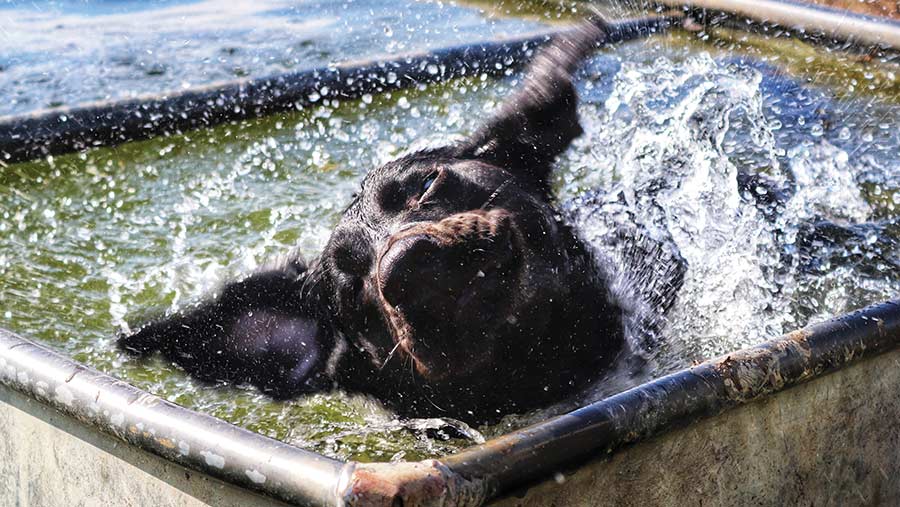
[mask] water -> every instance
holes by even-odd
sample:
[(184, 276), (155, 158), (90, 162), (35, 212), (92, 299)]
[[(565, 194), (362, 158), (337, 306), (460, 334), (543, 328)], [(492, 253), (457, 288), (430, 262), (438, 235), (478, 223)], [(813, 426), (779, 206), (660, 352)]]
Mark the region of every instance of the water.
[[(602, 186), (625, 197), (608, 202), (591, 197), (577, 201), (574, 213), (582, 230), (626, 271), (618, 275), (637, 288), (666, 280), (653, 272), (635, 274), (624, 254), (605, 240), (611, 228), (640, 226), (679, 253), (688, 266), (683, 285), (652, 356), (656, 374), (758, 343), (794, 328), (900, 294), (900, 251), (896, 244), (896, 223), (879, 230), (874, 223), (898, 215), (895, 200), (899, 200), (896, 131), (884, 131), (878, 142), (864, 133), (856, 139), (847, 130), (867, 125), (873, 113), (887, 118), (899, 111), (895, 105), (863, 100), (830, 101), (828, 90), (800, 86), (768, 64), (736, 58), (721, 59), (700, 52), (678, 61), (663, 57), (651, 62), (625, 62), (616, 74), (611, 91), (602, 104), (587, 104), (583, 117), (594, 119), (568, 163), (584, 167), (582, 178), (571, 178), (582, 187)], [(778, 210), (760, 209), (752, 195), (742, 195), (736, 183), (739, 172), (764, 173), (779, 187), (793, 187), (791, 196)], [(823, 219), (840, 225), (873, 222), (866, 238), (857, 245), (827, 242), (815, 247), (796, 245), (809, 237), (806, 227)], [(873, 185), (878, 195), (890, 195), (888, 202), (868, 196), (864, 186)], [(831, 264), (819, 270), (809, 265), (809, 254)], [(864, 270), (855, 256), (877, 266)], [(594, 172), (593, 166), (610, 168), (604, 174)], [(615, 219), (629, 213), (627, 222)]]
[(0, 116), (42, 108), (135, 96), (249, 76), (262, 76), (378, 55), (410, 52), (512, 34), (541, 26), (532, 21), (484, 17), (475, 9), (450, 4), (384, 0), (295, 2), (282, 0), (190, 1), (101, 0), (89, 2), (66, 0), (47, 2), (6, 2), (0, 5), (0, 86)]
[[(615, 269), (617, 290), (637, 298), (630, 339), (651, 366), (639, 375), (614, 375), (586, 397), (591, 400), (656, 376), (845, 311), (895, 296), (900, 288), (898, 225), (857, 226), (837, 244), (809, 244), (808, 224), (824, 219), (843, 225), (900, 218), (900, 137), (895, 126), (900, 110), (894, 63), (860, 63), (855, 57), (812, 49), (793, 41), (774, 42), (720, 30), (700, 35), (678, 34), (606, 50), (590, 61), (580, 82), (585, 133), (561, 160), (554, 184), (570, 216)], [(383, 461), (441, 455), (569, 407), (571, 403), (473, 430), (432, 420), (401, 422), (372, 399), (342, 394), (318, 395), (278, 404), (248, 388), (199, 385), (163, 361), (134, 362), (113, 349), (114, 334), (159, 309), (180, 307), (291, 248), (314, 257), (366, 170), (415, 146), (446, 142), (472, 131), (516, 83), (476, 78), (334, 105), (325, 95), (309, 110), (177, 136), (2, 168), (0, 183), (0, 324), (175, 402), (330, 456)], [(350, 37), (283, 27), (316, 25), (311, 3), (289, 8), (277, 3), (236, 4), (237, 17), (206, 12), (207, 3), (121, 4), (54, 4), (56, 12), (16, 23), (50, 23), (63, 12), (64, 25), (98, 31), (98, 38), (120, 29), (135, 44), (122, 50), (140, 56), (151, 46), (174, 70), (144, 78), (141, 64), (132, 64), (119, 81), (104, 78), (112, 65), (94, 52), (65, 51), (64, 45), (37, 35), (27, 51), (3, 46), (8, 67), (1, 73), (4, 113), (26, 111), (60, 97), (66, 103), (227, 77), (229, 66), (187, 55), (217, 54), (226, 39), (251, 76), (284, 69), (267, 56), (314, 32), (308, 51), (328, 53), (313, 62), (370, 55), (402, 37), (403, 50), (534, 28), (536, 21), (483, 14), (477, 8), (426, 3), (395, 4), (388, 24), (377, 1), (328, 4), (358, 34)], [(762, 173), (793, 191), (781, 210), (760, 209), (735, 184), (739, 172)], [(640, 299), (662, 288), (675, 250), (688, 265), (683, 285), (666, 318), (656, 317)], [(151, 27), (170, 19), (203, 19), (187, 53), (177, 48), (177, 36), (145, 32), (133, 20), (139, 15)], [(46, 82), (10, 85), (16, 64), (46, 57)], [(632, 254), (643, 240), (658, 246), (651, 263)], [(624, 245), (610, 241), (612, 231), (625, 231), (633, 241)], [(87, 78), (64, 80), (63, 63)], [(195, 27), (185, 20), (177, 29), (191, 35)], [(122, 10), (110, 20), (100, 12)]]

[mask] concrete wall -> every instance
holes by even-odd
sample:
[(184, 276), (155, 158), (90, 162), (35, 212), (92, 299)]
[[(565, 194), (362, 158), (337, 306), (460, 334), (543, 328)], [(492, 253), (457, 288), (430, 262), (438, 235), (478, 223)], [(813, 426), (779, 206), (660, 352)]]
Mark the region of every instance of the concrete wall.
[(14, 391), (0, 385), (0, 507), (103, 506), (173, 506), (183, 507), (206, 506), (282, 506), (286, 504), (266, 498), (187, 469), (140, 450), (100, 433)]
[(785, 506), (900, 505), (900, 351), (895, 350), (715, 417), (663, 435), (588, 464), (575, 471), (562, 471), (556, 478), (491, 504), (498, 507), (596, 506), (608, 505), (625, 506), (733, 506), (740, 505)]

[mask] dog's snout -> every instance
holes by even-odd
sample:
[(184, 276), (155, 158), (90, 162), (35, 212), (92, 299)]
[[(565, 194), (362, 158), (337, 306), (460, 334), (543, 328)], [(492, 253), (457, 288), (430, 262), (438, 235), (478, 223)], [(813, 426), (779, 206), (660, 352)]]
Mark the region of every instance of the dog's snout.
[(510, 253), (511, 221), (508, 213), (500, 210), (484, 211), (478, 210), (449, 216), (438, 222), (416, 224), (403, 229), (391, 237), (378, 262), (377, 272), (379, 288), (386, 302), (395, 307), (402, 306), (433, 312), (447, 309), (478, 273), (489, 261), (508, 257)]

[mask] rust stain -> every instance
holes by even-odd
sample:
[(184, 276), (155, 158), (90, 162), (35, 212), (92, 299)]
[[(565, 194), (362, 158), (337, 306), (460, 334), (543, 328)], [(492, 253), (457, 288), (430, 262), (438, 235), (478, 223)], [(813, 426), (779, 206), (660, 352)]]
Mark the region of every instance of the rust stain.
[(885, 324), (883, 319), (877, 318), (875, 318), (876, 325), (878, 330), (878, 335), (883, 338), (886, 334)]
[[(710, 362), (705, 365), (721, 378), (728, 397), (734, 401), (745, 402), (762, 395), (781, 390), (787, 385), (800, 381), (814, 374), (810, 366), (812, 354), (808, 339), (812, 334), (807, 330), (799, 330), (787, 334), (776, 340), (754, 348), (735, 352), (719, 359)], [(791, 371), (785, 369), (790, 358)], [(796, 361), (799, 357), (799, 372)]]
[(363, 464), (348, 462), (351, 473), (343, 492), (341, 505), (347, 507), (428, 507), (432, 506), (451, 507), (475, 507), (483, 504), (487, 497), (487, 492), (483, 482), (466, 480), (438, 460), (427, 460), (422, 462), (377, 463)]
[(156, 440), (160, 445), (170, 450), (175, 449), (176, 445), (172, 440), (165, 438), (160, 438)]

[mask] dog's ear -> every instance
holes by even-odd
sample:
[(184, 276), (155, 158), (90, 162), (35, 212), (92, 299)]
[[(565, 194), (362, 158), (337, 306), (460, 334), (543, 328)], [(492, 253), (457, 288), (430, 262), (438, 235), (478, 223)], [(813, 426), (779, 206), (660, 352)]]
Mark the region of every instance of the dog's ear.
[(176, 363), (193, 376), (206, 381), (251, 384), (279, 399), (332, 387), (331, 372), (327, 371), (329, 357), (334, 347), (335, 333), (318, 315), (316, 297), (307, 290), (310, 273), (302, 261), (295, 259), (259, 271), (240, 281), (227, 284), (216, 298), (157, 320), (118, 340), (119, 348), (131, 353), (144, 356), (159, 350), (169, 360)]
[(554, 161), (582, 131), (577, 114), (577, 95), (572, 82), (573, 74), (582, 60), (607, 36), (607, 23), (598, 17), (577, 26), (552, 40), (547, 46), (540, 50), (530, 65), (521, 88), (505, 101), (491, 120), (460, 146), (461, 157), (478, 159), (514, 172), (544, 187)]

